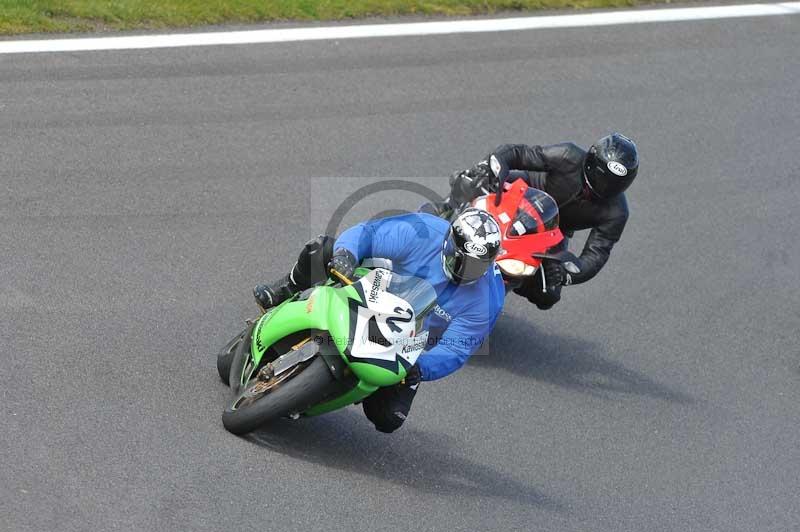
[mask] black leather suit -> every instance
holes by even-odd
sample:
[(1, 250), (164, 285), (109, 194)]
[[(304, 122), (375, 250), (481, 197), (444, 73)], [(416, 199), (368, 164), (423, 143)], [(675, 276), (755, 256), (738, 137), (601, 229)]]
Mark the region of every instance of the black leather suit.
[(628, 218), (629, 212), (624, 192), (608, 200), (600, 200), (583, 193), (583, 183), (582, 166), (586, 152), (575, 144), (564, 143), (548, 146), (535, 146), (506, 144), (497, 148), (493, 155), (510, 170), (527, 170), (526, 182), (532, 186), (550, 194), (559, 205), (560, 227), (570, 237), (575, 230), (592, 229), (580, 257), (581, 273), (572, 275), (573, 285), (587, 281), (600, 271), (608, 259), (612, 248), (620, 238)]
[[(492, 153), (503, 166), (503, 171), (511, 171), (510, 180), (515, 176), (522, 177), (532, 186), (550, 194), (559, 205), (561, 229), (568, 238), (577, 230), (591, 229), (580, 257), (580, 273), (571, 275), (573, 284), (583, 283), (594, 277), (602, 268), (607, 261), (614, 245), (620, 238), (629, 216), (628, 207), (624, 192), (608, 200), (600, 200), (584, 190), (583, 165), (586, 151), (571, 142), (544, 146), (536, 145), (508, 144), (500, 146)], [(514, 290), (519, 294), (527, 297), (542, 308), (548, 308), (560, 298), (560, 290), (556, 290), (548, 296), (541, 293), (541, 281), (534, 278)]]

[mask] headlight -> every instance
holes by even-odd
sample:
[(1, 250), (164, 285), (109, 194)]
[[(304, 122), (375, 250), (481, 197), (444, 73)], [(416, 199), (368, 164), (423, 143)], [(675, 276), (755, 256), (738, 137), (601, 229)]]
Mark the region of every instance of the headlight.
[(515, 259), (503, 259), (497, 261), (497, 264), (503, 272), (510, 276), (519, 277), (524, 277), (533, 275), (536, 271), (537, 268), (522, 261)]

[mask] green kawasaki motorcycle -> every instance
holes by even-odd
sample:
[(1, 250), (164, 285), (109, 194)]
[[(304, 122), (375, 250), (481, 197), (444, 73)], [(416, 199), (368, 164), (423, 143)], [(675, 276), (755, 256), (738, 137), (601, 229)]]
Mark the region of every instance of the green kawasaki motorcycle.
[(425, 318), (435, 305), (437, 293), (428, 282), (417, 277), (401, 275), (384, 268), (362, 268), (356, 270), (357, 281), (350, 284), (329, 283), (305, 291), (265, 313), (227, 344), (218, 356), (217, 364), (220, 377), (232, 390), (234, 398), (223, 414), (222, 420), (226, 429), (235, 434), (248, 433), (279, 417), (316, 416), (359, 402), (380, 388), (399, 384), (425, 348), (428, 340), (428, 331), (424, 329)]

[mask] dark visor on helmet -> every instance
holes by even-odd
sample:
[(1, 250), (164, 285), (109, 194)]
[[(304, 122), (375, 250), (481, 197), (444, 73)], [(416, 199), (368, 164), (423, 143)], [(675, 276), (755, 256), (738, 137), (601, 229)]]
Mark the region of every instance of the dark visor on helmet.
[(475, 281), (485, 274), (491, 261), (472, 256), (459, 249), (457, 249), (451, 235), (449, 236), (444, 248), (444, 264), (454, 281), (462, 283), (470, 283)]
[(614, 174), (607, 168), (607, 164), (599, 157), (596, 154), (594, 148), (587, 155), (584, 167), (584, 174), (587, 186), (597, 196), (601, 198), (610, 198), (627, 189), (635, 177), (635, 173), (629, 173), (625, 176), (619, 176)]

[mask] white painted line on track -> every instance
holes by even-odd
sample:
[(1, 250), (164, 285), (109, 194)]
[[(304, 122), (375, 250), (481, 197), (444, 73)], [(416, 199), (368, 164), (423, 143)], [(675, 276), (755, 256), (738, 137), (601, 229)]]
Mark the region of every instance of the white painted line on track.
[(0, 41), (0, 54), (116, 50), (244, 44), (252, 44), (379, 37), (414, 36), (580, 27), (752, 17), (800, 14), (800, 2), (781, 3), (616, 11), (581, 14), (488, 19), (365, 25), (345, 25), (305, 28), (251, 30), (223, 32), (187, 33), (91, 38)]

